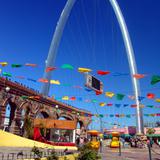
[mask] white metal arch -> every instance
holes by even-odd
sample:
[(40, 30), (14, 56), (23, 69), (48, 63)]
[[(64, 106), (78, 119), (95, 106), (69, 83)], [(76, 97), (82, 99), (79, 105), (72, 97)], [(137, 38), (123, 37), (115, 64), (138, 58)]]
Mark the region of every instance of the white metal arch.
[[(137, 106), (136, 110), (137, 112), (137, 133), (142, 134), (143, 132), (143, 119), (142, 110), (139, 106), (139, 102), (138, 98), (139, 94), (139, 86), (138, 82), (132, 75), (137, 73), (137, 69), (135, 61), (134, 53), (128, 30), (121, 10), (116, 0), (109, 0), (112, 7), (114, 11), (118, 21), (118, 23), (120, 27), (123, 38), (123, 39), (125, 46), (128, 59), (131, 77), (134, 91), (135, 95), (135, 99)], [(69, 16), (72, 9), (76, 1), (77, 0), (67, 0), (67, 2), (62, 12), (56, 27), (51, 44), (46, 62), (46, 68), (53, 65), (55, 61), (56, 56), (58, 47), (63, 33), (64, 28)], [(50, 84), (49, 83), (45, 83), (42, 88), (42, 92), (44, 95), (48, 95), (49, 91)], [(48, 79), (49, 81), (51, 78), (51, 72), (49, 72), (44, 74), (44, 78)]]

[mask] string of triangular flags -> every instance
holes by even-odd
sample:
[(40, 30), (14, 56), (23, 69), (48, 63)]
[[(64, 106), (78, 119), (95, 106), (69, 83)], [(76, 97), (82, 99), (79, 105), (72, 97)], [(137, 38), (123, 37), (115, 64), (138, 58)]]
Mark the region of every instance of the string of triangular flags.
[[(14, 68), (19, 68), (24, 66), (29, 67), (36, 67), (39, 65), (31, 63), (26, 63), (24, 64), (11, 64), (11, 67)], [(160, 76), (156, 75), (153, 75), (152, 77), (151, 84), (153, 85), (159, 82), (160, 82)], [(92, 71), (92, 69), (88, 68), (84, 68), (80, 67), (76, 70), (81, 73), (86, 73), (87, 71), (87, 73)], [(99, 70), (96, 71), (97, 74), (102, 76), (107, 75), (111, 73), (111, 71)], [(60, 68), (65, 69), (74, 70), (74, 67), (70, 64), (63, 64)], [(141, 79), (147, 76), (147, 74), (133, 74), (132, 76), (137, 79)], [(47, 72), (54, 71), (54, 70), (58, 69), (58, 67), (50, 66), (48, 66), (45, 71)], [(127, 76), (130, 74), (128, 73), (122, 73), (116, 72), (111, 75), (116, 76)], [(0, 64), (3, 68), (4, 67), (8, 65), (8, 62), (0, 62)], [(48, 83), (48, 82), (44, 80), (40, 82)], [(12, 75), (10, 74), (6, 75), (10, 77)]]
[[(114, 117), (121, 118), (126, 118), (124, 117), (129, 118), (131, 118), (136, 116), (136, 114), (93, 114), (93, 116), (103, 118), (103, 117), (114, 118)], [(146, 117), (160, 117), (160, 113), (153, 113), (151, 114), (142, 114)]]
[[(83, 101), (87, 103), (91, 102), (92, 103), (99, 103), (99, 106), (103, 107), (104, 106), (112, 106), (115, 104), (103, 102), (98, 102), (98, 100), (94, 99), (85, 99), (81, 97), (69, 96), (63, 96), (61, 97), (55, 97), (56, 100), (60, 100), (71, 101), (77, 100), (79, 101)], [(160, 98), (155, 98), (155, 94), (153, 93), (147, 93), (146, 97), (142, 96), (139, 96), (138, 99), (140, 102), (146, 98), (150, 100), (156, 100), (154, 101), (160, 103)], [(105, 93), (106, 97), (107, 97), (112, 98), (114, 94), (115, 95), (116, 95), (116, 99), (119, 100), (123, 100), (124, 96), (125, 96), (124, 94), (115, 94), (112, 92), (107, 92)], [(128, 95), (127, 97), (132, 100), (135, 100), (135, 96)], [(124, 104), (124, 107), (126, 107), (130, 104)], [(116, 104), (117, 107), (122, 105), (120, 104)], [(109, 95), (107, 94), (112, 94), (112, 97), (109, 96), (111, 95), (107, 96)]]

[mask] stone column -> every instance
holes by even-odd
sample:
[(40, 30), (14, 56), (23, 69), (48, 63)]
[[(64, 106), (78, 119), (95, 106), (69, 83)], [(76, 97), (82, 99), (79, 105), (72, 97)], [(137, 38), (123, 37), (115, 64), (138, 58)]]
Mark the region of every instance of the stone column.
[(10, 128), (10, 132), (14, 134), (19, 135), (21, 134), (21, 122), (22, 124), (21, 120), (22, 120), (21, 110), (17, 109), (15, 113), (15, 116), (11, 124)]
[(4, 129), (4, 125), (5, 117), (6, 110), (6, 106), (2, 106), (1, 104), (0, 109), (0, 129)]

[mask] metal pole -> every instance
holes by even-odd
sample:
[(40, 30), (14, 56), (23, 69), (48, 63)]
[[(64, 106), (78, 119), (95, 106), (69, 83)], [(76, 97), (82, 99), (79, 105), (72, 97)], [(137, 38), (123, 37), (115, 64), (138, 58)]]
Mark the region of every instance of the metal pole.
[(143, 120), (142, 108), (140, 108), (139, 98), (139, 94), (140, 90), (139, 83), (133, 76), (135, 74), (137, 74), (137, 70), (136, 63), (134, 55), (134, 52), (131, 41), (127, 26), (124, 18), (122, 12), (118, 3), (117, 0), (109, 0), (116, 16), (120, 27), (124, 43), (126, 50), (127, 55), (129, 64), (131, 77), (134, 91), (135, 95), (135, 99), (137, 107), (136, 108), (137, 114), (136, 118), (137, 122), (137, 134), (142, 134), (144, 133)]
[(119, 156), (121, 156), (121, 143), (119, 141)]
[(149, 155), (149, 160), (152, 160), (152, 156), (151, 151), (150, 140), (148, 144), (147, 143)]

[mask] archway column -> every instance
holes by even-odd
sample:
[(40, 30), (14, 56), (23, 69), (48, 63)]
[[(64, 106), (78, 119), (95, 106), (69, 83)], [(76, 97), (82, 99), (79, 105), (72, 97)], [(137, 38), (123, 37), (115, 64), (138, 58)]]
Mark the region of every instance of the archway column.
[(5, 116), (6, 110), (6, 106), (0, 105), (0, 129), (4, 129)]

